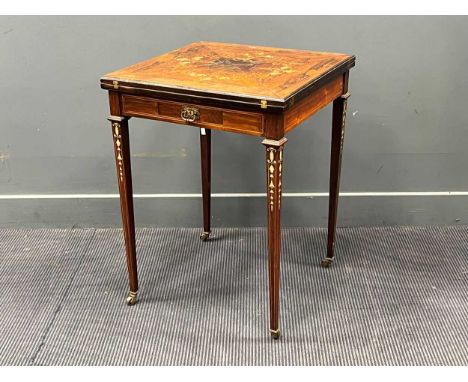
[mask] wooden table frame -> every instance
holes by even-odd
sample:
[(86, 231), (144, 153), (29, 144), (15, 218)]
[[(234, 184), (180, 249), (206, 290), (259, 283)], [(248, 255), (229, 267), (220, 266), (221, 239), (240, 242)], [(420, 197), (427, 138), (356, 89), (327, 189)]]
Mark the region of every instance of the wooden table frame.
[(281, 225), (280, 221), (281, 209), (284, 146), (287, 141), (286, 134), (328, 104), (333, 102), (330, 178), (330, 186), (327, 253), (320, 265), (326, 267), (331, 266), (334, 256), (339, 189), (347, 104), (349, 70), (354, 64), (354, 55), (349, 58), (283, 102), (236, 99), (213, 97), (192, 93), (188, 96), (184, 94), (172, 93), (168, 95), (166, 90), (157, 87), (145, 86), (139, 83), (122, 83), (118, 80), (107, 77), (101, 78), (101, 87), (108, 90), (113, 138), (128, 270), (130, 291), (126, 301), (130, 306), (137, 302), (138, 285), (130, 151), (128, 119), (132, 117), (146, 118), (200, 127), (201, 167), (203, 215), (203, 228), (201, 239), (205, 241), (209, 239), (211, 228), (210, 221), (211, 171), (211, 129), (215, 129), (264, 137), (262, 142), (266, 150), (266, 168), (268, 235), (269, 291), (270, 301), (270, 332), (273, 338), (279, 338), (280, 266), (281, 236)]

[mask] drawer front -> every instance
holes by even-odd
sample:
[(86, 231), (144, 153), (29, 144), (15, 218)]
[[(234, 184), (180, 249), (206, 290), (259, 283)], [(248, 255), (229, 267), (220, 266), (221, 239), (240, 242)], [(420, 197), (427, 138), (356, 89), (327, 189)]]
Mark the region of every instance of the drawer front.
[(181, 124), (186, 124), (215, 129), (242, 133), (252, 135), (261, 136), (263, 132), (263, 114), (228, 110), (169, 101), (153, 99), (149, 97), (145, 97), (122, 94), (122, 107), (123, 115), (128, 116), (148, 118), (171, 122)]

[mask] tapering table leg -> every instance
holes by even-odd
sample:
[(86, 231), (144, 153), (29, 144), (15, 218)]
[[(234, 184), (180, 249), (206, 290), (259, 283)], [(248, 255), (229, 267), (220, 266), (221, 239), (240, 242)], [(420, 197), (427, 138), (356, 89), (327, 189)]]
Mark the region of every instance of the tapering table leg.
[(126, 251), (130, 290), (126, 301), (128, 305), (134, 305), (137, 301), (138, 284), (136, 252), (133, 204), (133, 197), (131, 173), (128, 118), (117, 116), (111, 116), (107, 119), (112, 122), (112, 131), (114, 143), (114, 148), (117, 172), (117, 177), (119, 189), (121, 210)]
[(347, 108), (347, 100), (350, 94), (347, 92), (333, 102), (332, 140), (331, 145), (330, 179), (329, 192), (329, 206), (328, 229), (327, 254), (320, 264), (324, 267), (329, 267), (332, 263), (334, 259), (334, 254), (336, 235), (336, 229), (339, 191), (341, 167)]
[(280, 219), (282, 188), (283, 156), (283, 147), (286, 142), (286, 137), (278, 141), (266, 139), (262, 142), (266, 147), (267, 188), (267, 204), (268, 226), (268, 261), (269, 283), (270, 307), (270, 333), (274, 339), (278, 339), (280, 334), (279, 327), (279, 306), (280, 300), (279, 296), (280, 290), (280, 262), (281, 240), (281, 228)]
[(202, 187), (203, 211), (203, 231), (200, 237), (200, 239), (204, 241), (208, 240), (210, 233), (210, 221), (211, 215), (210, 208), (211, 190), (210, 186), (211, 180), (211, 129), (200, 128), (200, 133), (201, 165)]

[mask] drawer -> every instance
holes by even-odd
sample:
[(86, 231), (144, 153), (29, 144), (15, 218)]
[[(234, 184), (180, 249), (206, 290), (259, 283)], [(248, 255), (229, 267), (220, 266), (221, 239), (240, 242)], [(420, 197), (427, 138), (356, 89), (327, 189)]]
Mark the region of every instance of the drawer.
[(146, 97), (122, 94), (122, 109), (123, 115), (127, 116), (140, 117), (154, 119), (181, 124), (185, 124), (192, 125), (214, 129), (229, 131), (252, 135), (261, 136), (263, 132), (263, 115), (259, 113), (255, 113), (208, 107), (185, 103), (162, 100)]

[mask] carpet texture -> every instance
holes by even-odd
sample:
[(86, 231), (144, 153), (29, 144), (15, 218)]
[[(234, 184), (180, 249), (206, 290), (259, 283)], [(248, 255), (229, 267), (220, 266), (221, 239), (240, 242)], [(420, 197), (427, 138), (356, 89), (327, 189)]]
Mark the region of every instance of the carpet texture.
[(136, 230), (140, 280), (139, 304), (128, 308), (124, 302), (128, 289), (122, 232), (114, 229), (29, 230), (0, 229), (0, 285), (4, 294), (0, 300), (0, 365), (468, 365), (468, 226), (449, 227), (339, 228), (335, 263), (328, 270), (318, 266), (325, 252), (326, 230), (321, 228), (288, 228), (283, 230), (282, 247), (280, 340), (274, 342), (268, 334), (268, 306), (266, 232), (264, 228), (214, 229), (212, 241), (200, 242), (198, 229), (156, 228)]

